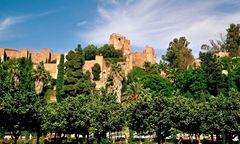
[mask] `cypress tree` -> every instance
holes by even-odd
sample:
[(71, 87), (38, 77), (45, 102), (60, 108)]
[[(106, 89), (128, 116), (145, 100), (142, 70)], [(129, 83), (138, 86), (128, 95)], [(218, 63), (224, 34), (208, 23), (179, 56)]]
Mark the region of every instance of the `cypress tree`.
[(231, 24), (229, 28), (227, 29), (226, 42), (226, 48), (230, 54), (230, 56), (235, 57), (239, 56), (240, 54), (240, 48), (239, 50), (240, 46), (240, 24)]
[(82, 68), (85, 62), (83, 53), (80, 45), (78, 45), (78, 47), (73, 51), (68, 52), (67, 56), (66, 57), (67, 61), (64, 64), (65, 68), (64, 85), (64, 92), (62, 96), (65, 98), (70, 96), (75, 97), (80, 94), (84, 94), (88, 95), (91, 94), (95, 86), (95, 84), (90, 81), (88, 77), (84, 72), (83, 74)]
[(93, 67), (92, 66), (93, 80), (100, 80), (101, 67), (100, 66), (98, 63), (95, 63)]
[(60, 61), (58, 65), (58, 72), (56, 82), (56, 93), (57, 101), (60, 102), (62, 98), (61, 95), (62, 89), (63, 91), (64, 83), (64, 56), (65, 55), (61, 54)]

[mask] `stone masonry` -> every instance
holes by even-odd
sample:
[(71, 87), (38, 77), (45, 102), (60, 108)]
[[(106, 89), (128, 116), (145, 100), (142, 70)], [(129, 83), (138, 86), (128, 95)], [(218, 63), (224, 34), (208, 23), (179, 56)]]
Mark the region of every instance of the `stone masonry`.
[(20, 50), (18, 50), (11, 48), (0, 48), (0, 60), (3, 61), (10, 59), (28, 58), (32, 57), (31, 58), (34, 65), (34, 67), (41, 62), (45, 63), (44, 64), (45, 69), (49, 72), (52, 77), (56, 79), (57, 75), (57, 66), (59, 62), (60, 58), (60, 54), (56, 53), (51, 53), (50, 49), (49, 48), (45, 48), (39, 51), (29, 51), (28, 49), (24, 48)]
[[(146, 47), (144, 51), (142, 52), (131, 52), (131, 49), (130, 40), (128, 39), (124, 36), (119, 34), (114, 33), (110, 36), (108, 44), (113, 45), (115, 49), (120, 50), (123, 52), (123, 57), (127, 58), (125, 62), (120, 62), (118, 63), (121, 67), (125, 74), (126, 76), (135, 66), (139, 67), (143, 67), (144, 63), (148, 61), (149, 62), (153, 64), (156, 63), (156, 57), (154, 49), (151, 47)], [(41, 62), (43, 62), (46, 70), (50, 73), (52, 77), (56, 79), (57, 75), (57, 66), (59, 62), (60, 58), (60, 54), (58, 53), (52, 53), (50, 49), (48, 48), (43, 48), (42, 50), (38, 51), (31, 51), (25, 48), (18, 50), (11, 48), (0, 48), (0, 61), (4, 61), (10, 59), (27, 58), (31, 57), (32, 60), (35, 66)], [(111, 67), (106, 63), (103, 57), (104, 56), (96, 56), (95, 60), (85, 61), (85, 65), (83, 67), (83, 71), (87, 71), (92, 72), (92, 67), (93, 67), (95, 63), (98, 63), (101, 67), (100, 81), (95, 81), (97, 89), (98, 88), (105, 87), (106, 82), (107, 78), (111, 71)]]
[[(123, 57), (127, 58), (125, 62), (120, 62), (118, 63), (121, 67), (125, 74), (126, 76), (133, 68), (134, 67), (142, 67), (144, 66), (144, 62), (149, 62), (152, 64), (156, 63), (156, 57), (155, 52), (153, 48), (147, 46), (143, 52), (131, 52), (131, 48), (130, 41), (126, 37), (119, 34), (114, 33), (110, 36), (109, 41), (109, 43), (107, 44), (113, 45), (115, 49), (120, 50), (123, 52)], [(107, 79), (107, 78), (111, 71), (111, 67), (108, 66), (105, 61), (103, 57), (104, 56), (96, 56), (95, 60), (85, 61), (85, 65), (83, 67), (83, 71), (87, 71), (92, 72), (92, 67), (93, 67), (95, 63), (98, 63), (101, 67), (100, 81), (95, 81), (96, 85), (96, 88), (106, 87), (105, 86)]]

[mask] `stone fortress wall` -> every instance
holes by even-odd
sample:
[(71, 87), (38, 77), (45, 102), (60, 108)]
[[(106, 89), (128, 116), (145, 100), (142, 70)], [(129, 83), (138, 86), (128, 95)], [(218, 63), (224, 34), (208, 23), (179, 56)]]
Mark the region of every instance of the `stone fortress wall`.
[(0, 53), (1, 61), (7, 60), (8, 59), (12, 59), (27, 58), (31, 57), (33, 63), (35, 68), (40, 62), (43, 62), (44, 64), (45, 69), (49, 72), (52, 77), (56, 79), (57, 75), (57, 66), (59, 62), (61, 54), (55, 53), (51, 53), (50, 49), (49, 48), (45, 48), (39, 51), (29, 51), (28, 49), (24, 48), (20, 50), (12, 49), (14, 48), (0, 48)]
[[(156, 57), (154, 49), (151, 47), (146, 47), (144, 51), (142, 52), (131, 52), (131, 44), (129, 38), (128, 40), (125, 36), (118, 34), (114, 33), (110, 36), (108, 44), (113, 45), (115, 49), (120, 50), (123, 52), (123, 57), (127, 59), (126, 60), (125, 62), (120, 62), (118, 63), (121, 67), (125, 74), (126, 76), (135, 66), (139, 67), (143, 67), (145, 61), (147, 61), (153, 64), (156, 63)], [(43, 48), (42, 50), (38, 51), (31, 51), (25, 48), (18, 50), (11, 48), (0, 48), (0, 55), (1, 61), (3, 61), (9, 59), (27, 58), (31, 57), (35, 67), (41, 62), (45, 63), (44, 64), (45, 69), (49, 72), (52, 77), (56, 79), (57, 77), (57, 66), (59, 63), (61, 54), (57, 53), (52, 53), (50, 49), (48, 48)], [(85, 63), (83, 67), (84, 72), (88, 71), (92, 73), (92, 68), (96, 62), (97, 63), (99, 64), (101, 68), (100, 80), (99, 81), (95, 81), (96, 85), (96, 88), (106, 87), (105, 86), (108, 76), (109, 75), (111, 71), (111, 67), (107, 64), (103, 57), (104, 56), (96, 56), (94, 60), (85, 61)], [(91, 78), (93, 78), (92, 74)]]
[[(118, 62), (122, 69), (125, 73), (126, 76), (135, 66), (139, 67), (143, 67), (144, 66), (144, 62), (150, 62), (151, 64), (155, 64), (156, 62), (156, 55), (154, 49), (151, 47), (146, 47), (144, 51), (142, 52), (131, 52), (131, 47), (130, 40), (128, 40), (125, 36), (118, 34), (114, 33), (110, 36), (108, 45), (113, 45), (115, 49), (120, 50), (123, 52), (123, 57), (127, 59), (126, 60), (125, 62)], [(95, 63), (98, 63), (101, 67), (100, 81), (95, 81), (96, 85), (96, 89), (97, 88), (105, 87), (106, 81), (107, 83), (107, 78), (111, 71), (111, 67), (108, 66), (105, 61), (103, 57), (104, 56), (96, 56), (95, 60), (85, 61), (85, 65), (83, 67), (83, 71), (85, 72), (87, 71), (92, 72), (92, 67), (93, 67)], [(93, 77), (91, 74), (91, 78)]]

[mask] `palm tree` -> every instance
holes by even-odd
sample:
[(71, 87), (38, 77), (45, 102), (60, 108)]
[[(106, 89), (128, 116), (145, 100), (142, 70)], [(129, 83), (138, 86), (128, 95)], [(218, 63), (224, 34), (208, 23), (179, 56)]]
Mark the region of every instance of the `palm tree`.
[(111, 65), (112, 69), (111, 70), (110, 76), (109, 76), (106, 84), (106, 88), (108, 93), (112, 93), (116, 95), (117, 99), (116, 101), (119, 103), (121, 103), (122, 82), (124, 77), (124, 73), (121, 68), (121, 65), (117, 64), (113, 65)]
[(125, 95), (125, 99), (124, 100), (128, 102), (130, 102), (137, 101), (139, 98), (144, 88), (143, 89), (143, 85), (142, 83), (137, 81), (138, 82), (133, 82), (128, 85), (126, 90), (124, 94)]
[(38, 95), (39, 95), (43, 92), (43, 88), (50, 82), (51, 77), (49, 73), (45, 70), (43, 62), (42, 62), (38, 65), (37, 65), (36, 69), (34, 69), (33, 73), (33, 77), (35, 81), (35, 90)]

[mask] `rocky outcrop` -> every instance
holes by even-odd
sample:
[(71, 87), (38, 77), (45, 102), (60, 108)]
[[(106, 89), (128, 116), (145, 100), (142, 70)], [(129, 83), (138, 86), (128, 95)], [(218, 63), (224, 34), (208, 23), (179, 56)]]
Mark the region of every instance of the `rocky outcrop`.
[(115, 100), (119, 103), (121, 103), (121, 96), (122, 94), (121, 93), (123, 84), (122, 86), (123, 77), (119, 74), (121, 73), (117, 72), (113, 74), (113, 93), (117, 96), (117, 100)]

